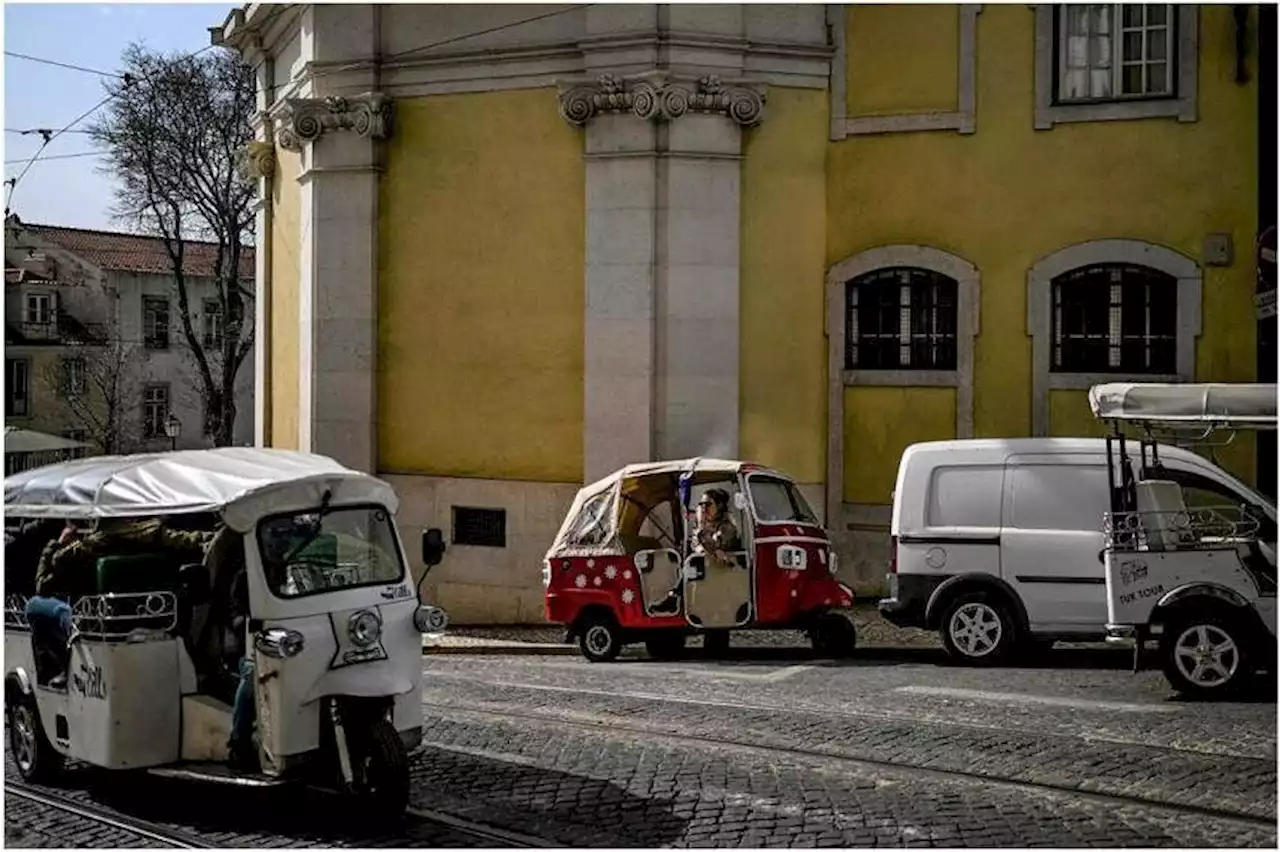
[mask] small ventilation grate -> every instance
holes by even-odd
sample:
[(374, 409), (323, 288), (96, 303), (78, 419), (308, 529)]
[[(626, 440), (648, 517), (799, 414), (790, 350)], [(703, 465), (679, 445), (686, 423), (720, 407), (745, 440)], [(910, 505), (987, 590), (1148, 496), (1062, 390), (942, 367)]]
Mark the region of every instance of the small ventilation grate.
[(505, 547), (505, 526), (506, 514), (504, 509), (486, 509), (454, 506), (453, 511), (453, 544), (460, 545), (494, 547)]

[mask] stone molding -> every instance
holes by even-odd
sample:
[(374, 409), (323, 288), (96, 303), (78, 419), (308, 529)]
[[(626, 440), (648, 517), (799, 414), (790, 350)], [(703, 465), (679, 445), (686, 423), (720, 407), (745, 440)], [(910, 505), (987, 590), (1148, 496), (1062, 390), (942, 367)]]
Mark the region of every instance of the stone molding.
[(683, 80), (663, 71), (621, 77), (605, 73), (592, 81), (562, 84), (558, 100), (560, 116), (569, 124), (582, 127), (597, 115), (605, 113), (631, 113), (642, 119), (657, 121), (672, 121), (690, 113), (721, 114), (743, 127), (756, 125), (762, 120), (765, 97), (763, 87), (752, 82), (736, 81), (726, 84), (718, 75), (706, 75), (695, 81)]
[(240, 166), (243, 173), (249, 179), (265, 178), (269, 180), (275, 174), (275, 149), (270, 143), (259, 140), (255, 140), (246, 144), (240, 151)]
[(391, 105), (390, 100), (381, 93), (369, 92), (349, 97), (333, 96), (321, 98), (286, 98), (276, 118), (275, 137), (279, 146), (285, 150), (300, 152), (305, 144), (314, 142), (328, 131), (349, 130), (360, 136), (376, 139), (383, 139), (389, 134)]

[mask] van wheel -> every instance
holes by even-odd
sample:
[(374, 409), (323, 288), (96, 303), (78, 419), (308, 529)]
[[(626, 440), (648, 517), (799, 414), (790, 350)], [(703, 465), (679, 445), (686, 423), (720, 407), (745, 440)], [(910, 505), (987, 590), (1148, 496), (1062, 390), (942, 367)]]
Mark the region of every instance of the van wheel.
[(1004, 658), (1015, 641), (1015, 626), (1006, 606), (997, 596), (987, 592), (978, 591), (963, 594), (954, 599), (944, 613), (940, 632), (945, 649), (952, 660), (973, 665), (986, 665)]
[(34, 696), (13, 688), (9, 693), (6, 711), (8, 719), (11, 751), (19, 773), (23, 780), (33, 783), (46, 783), (51, 781), (60, 773), (64, 763), (64, 756), (53, 748), (44, 733)]
[(593, 615), (586, 619), (579, 632), (579, 647), (584, 657), (591, 662), (608, 662), (616, 659), (622, 649), (622, 645), (619, 626), (611, 616), (601, 615)]
[(1161, 655), (1165, 677), (1174, 689), (1181, 693), (1198, 697), (1213, 697), (1235, 692), (1252, 672), (1252, 664), (1246, 632), (1238, 625), (1239, 619), (1233, 619), (1218, 610), (1207, 608), (1175, 617), (1167, 626), (1161, 642)]
[(821, 657), (839, 658), (852, 656), (856, 646), (856, 627), (850, 620), (837, 613), (827, 613), (816, 619), (809, 631), (811, 643), (816, 654)]
[(645, 640), (646, 650), (650, 657), (656, 660), (673, 660), (678, 659), (684, 655), (686, 639), (683, 633), (669, 632), (663, 632), (652, 636)]

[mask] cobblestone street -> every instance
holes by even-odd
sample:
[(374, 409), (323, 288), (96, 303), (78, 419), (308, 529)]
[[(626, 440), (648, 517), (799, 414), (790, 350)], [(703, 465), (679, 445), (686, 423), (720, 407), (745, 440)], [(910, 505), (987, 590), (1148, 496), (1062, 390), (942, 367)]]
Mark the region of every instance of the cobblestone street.
[[(405, 826), (361, 840), (346, 824), (315, 818), (316, 804), (294, 799), (276, 809), (307, 814), (305, 818), (251, 816), (247, 800), (229, 800), (214, 811), (238, 816), (224, 819), (165, 804), (176, 791), (125, 793), (76, 768), (67, 780), (78, 796), (134, 818), (156, 820), (207, 845), (520, 845), (470, 837), (424, 818), (439, 812), (557, 846), (1275, 846), (1275, 706), (1263, 682), (1258, 700), (1215, 704), (1175, 701), (1158, 673), (1131, 674), (1124, 653), (1079, 648), (1051, 650), (1024, 668), (968, 669), (943, 666), (936, 650), (875, 650), (847, 663), (814, 661), (795, 651), (752, 649), (730, 659), (659, 663), (637, 658), (597, 666), (573, 657), (455, 655), (424, 658), (425, 751), (414, 760), (414, 810)], [(9, 845), (153, 845), (125, 834), (91, 833), (77, 818), (52, 816), (10, 797), (6, 810)]]

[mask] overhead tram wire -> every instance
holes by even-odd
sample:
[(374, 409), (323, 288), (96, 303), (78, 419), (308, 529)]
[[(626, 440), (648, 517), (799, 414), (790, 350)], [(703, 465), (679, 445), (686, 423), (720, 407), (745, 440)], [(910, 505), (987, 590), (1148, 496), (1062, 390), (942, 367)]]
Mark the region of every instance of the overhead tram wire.
[[(40, 162), (47, 162), (55, 160), (70, 159), (105, 155), (108, 152), (102, 151), (87, 151), (60, 155), (52, 155), (41, 158)], [(8, 160), (4, 161), (4, 165), (16, 165), (27, 161), (21, 158), (14, 160)]]
[(4, 55), (32, 62), (73, 70), (105, 77), (114, 77), (120, 79), (126, 79), (126, 75), (115, 72), (107, 71), (63, 62), (46, 58), (28, 55), (14, 51), (5, 50)]

